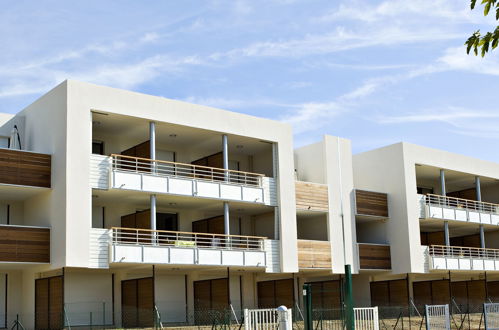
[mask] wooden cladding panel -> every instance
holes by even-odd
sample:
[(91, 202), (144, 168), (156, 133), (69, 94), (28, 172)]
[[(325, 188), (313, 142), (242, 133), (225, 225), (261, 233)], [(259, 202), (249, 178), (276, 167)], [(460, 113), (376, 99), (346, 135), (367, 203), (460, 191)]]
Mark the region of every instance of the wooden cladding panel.
[(447, 280), (435, 280), (437, 281), (432, 281), (432, 304), (436, 305), (445, 304), (449, 303), (450, 299), (450, 288), (449, 281)]
[(226, 233), (224, 229), (225, 228), (224, 223), (224, 217), (225, 216), (221, 215), (192, 222), (192, 231), (198, 233), (222, 234)]
[(359, 251), (360, 269), (391, 269), (391, 263), (390, 246), (381, 245), (365, 244), (359, 244)]
[(150, 141), (146, 141), (144, 142), (139, 144), (121, 152), (122, 155), (134, 157), (138, 157), (143, 158), (150, 159)]
[(469, 281), (467, 282), (468, 292), (468, 304), (471, 306), (481, 306), (486, 300), (486, 292), (485, 281), (483, 280), (476, 280), (474, 281)]
[(281, 280), (276, 280), (257, 282), (258, 308), (275, 308), (282, 305), (286, 306), (290, 309), (294, 304), (294, 290), (293, 279), (285, 279)]
[(223, 168), (223, 152), (219, 152), (212, 155), (204, 157), (200, 159), (191, 162), (192, 165), (197, 165), (210, 167), (219, 168)]
[(371, 306), (392, 306), (403, 307), (408, 306), (408, 294), (407, 279), (402, 279), (400, 280), (383, 281), (373, 282), (370, 283), (371, 295)]
[(49, 329), (49, 315), (48, 311), (49, 291), (49, 283), (48, 279), (36, 279), (35, 282), (35, 329)]
[(51, 186), (51, 157), (50, 155), (7, 149), (0, 149), (0, 183), (7, 184), (30, 186), (50, 188)]
[(304, 182), (297, 181), (295, 182), (296, 200), (296, 208), (304, 210), (320, 211), (327, 212), (329, 208), (328, 205), (328, 190), (327, 185)]
[(459, 190), (461, 191), (448, 192), (447, 191), (446, 196), (450, 197), (466, 199), (471, 200), (477, 200), (476, 191), (476, 189), (474, 188), (468, 188), (470, 189)]
[(46, 263), (50, 263), (50, 229), (46, 228), (37, 228), (8, 226), (0, 226), (0, 262), (23, 262)]
[(376, 216), (385, 218), (389, 216), (388, 209), (388, 198), (386, 193), (382, 193), (374, 192), (359, 190), (355, 190), (356, 212), (357, 215)]
[(298, 260), (299, 268), (332, 268), (331, 259), (331, 246), (329, 241), (300, 240), (298, 240)]
[[(479, 234), (474, 234), (476, 235), (470, 235), (458, 237), (451, 237), (450, 239), (450, 243), (452, 246), (456, 246), (471, 247), (479, 248), (481, 247)], [(446, 244), (442, 244), (440, 245), (444, 245)]]

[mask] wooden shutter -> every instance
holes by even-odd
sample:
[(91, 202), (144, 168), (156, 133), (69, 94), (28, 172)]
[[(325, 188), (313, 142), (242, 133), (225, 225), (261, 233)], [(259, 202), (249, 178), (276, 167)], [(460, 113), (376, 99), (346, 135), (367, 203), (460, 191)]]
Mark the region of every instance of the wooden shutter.
[(371, 298), (371, 305), (374, 306), (389, 306), (389, 293), (388, 282), (384, 281), (382, 282), (371, 282), (370, 284)]
[(495, 303), (499, 302), (499, 281), (490, 281), (492, 282), (487, 282), (487, 288), (488, 298), (492, 300), (491, 301)]
[(432, 285), (431, 281), (425, 281), (421, 282), (414, 282), (413, 285), (413, 289), (414, 301), (417, 306), (423, 306), (423, 308), (425, 304), (432, 304)]
[(195, 310), (207, 310), (211, 308), (211, 285), (209, 280), (204, 281), (194, 281), (194, 302)]
[(218, 310), (225, 310), (228, 306), (228, 281), (226, 277), (222, 279), (211, 280), (211, 308)]
[(150, 210), (144, 210), (146, 211), (137, 212), (136, 215), (136, 228), (143, 229), (150, 229), (151, 227), (150, 219), (151, 215), (151, 214)]
[(467, 285), (465, 281), (460, 281), (462, 282), (451, 282), (451, 292), (457, 304), (461, 306), (466, 306), (468, 300), (467, 295), (468, 297), (467, 290)]
[(275, 289), (275, 285), (274, 281), (263, 281), (257, 283), (258, 306), (260, 308), (270, 308), (275, 307), (276, 303), (275, 302), (275, 297), (274, 293)]
[(408, 292), (407, 281), (408, 280), (405, 279), (401, 280), (397, 280), (389, 281), (389, 292), (390, 296), (389, 297), (391, 306), (407, 306), (408, 304)]
[(273, 306), (276, 308), (283, 305), (289, 308), (293, 308), (294, 303), (293, 284), (293, 279), (285, 279), (283, 280), (279, 280), (275, 281), (275, 298), (276, 306)]
[(35, 280), (35, 329), (61, 329), (63, 326), (63, 306), (64, 302), (63, 293), (63, 277), (61, 276), (47, 278)]
[(485, 281), (483, 280), (477, 280), (475, 281), (468, 281), (467, 285), (468, 287), (468, 301), (469, 305), (474, 307), (477, 306), (482, 306), (486, 299), (486, 294)]
[(323, 297), (323, 282), (312, 282), (314, 283), (310, 283), (311, 287), (312, 295), (312, 308), (315, 309), (322, 309), (324, 304)]
[(333, 281), (327, 281), (323, 282), (323, 294), (324, 308), (338, 308), (342, 306), (341, 297), (341, 280), (335, 280)]
[(46, 279), (39, 279), (35, 280), (35, 329), (49, 329), (49, 307), (48, 303), (49, 299), (49, 280), (45, 278)]
[(137, 279), (137, 298), (138, 320), (138, 327), (151, 327), (153, 324), (154, 298), (154, 282), (152, 277), (147, 278)]
[(432, 304), (436, 305), (449, 304), (450, 300), (450, 293), (449, 280), (437, 280), (431, 282), (432, 294)]
[(137, 311), (137, 280), (127, 280), (122, 282), (122, 323), (124, 328), (136, 327), (138, 318)]

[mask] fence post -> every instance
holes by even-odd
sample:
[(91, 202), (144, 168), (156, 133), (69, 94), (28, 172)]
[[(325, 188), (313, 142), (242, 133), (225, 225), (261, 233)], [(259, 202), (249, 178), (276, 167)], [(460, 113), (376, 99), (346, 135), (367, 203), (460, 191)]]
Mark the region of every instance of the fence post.
[(245, 330), (250, 330), (251, 328), (249, 313), (249, 311), (246, 307), (246, 309), (244, 309), (244, 319), (243, 321), (245, 326)]
[(346, 330), (355, 330), (355, 321), (353, 305), (352, 281), (351, 269), (351, 265), (347, 264), (345, 266), (345, 292), (346, 326)]
[(305, 312), (305, 321), (304, 319), (305, 330), (313, 330), (312, 308), (312, 294), (311, 285), (309, 284), (304, 284), (303, 287), (303, 296)]

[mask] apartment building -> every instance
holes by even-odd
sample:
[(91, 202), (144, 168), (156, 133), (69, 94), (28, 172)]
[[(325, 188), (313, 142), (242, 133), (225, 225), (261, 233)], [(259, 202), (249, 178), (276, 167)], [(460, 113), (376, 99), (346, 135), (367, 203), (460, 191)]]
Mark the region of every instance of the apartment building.
[(355, 304), (359, 306), (399, 306), (448, 300), (475, 301), (492, 297), (496, 286), (493, 273), (499, 265), (497, 242), (499, 165), (450, 153), (402, 143), (352, 156), (350, 140), (329, 136), (316, 143), (293, 150), (292, 129), (288, 124), (188, 103), (69, 80), (64, 82), (15, 115), (0, 115), (0, 237), (0, 325), (9, 326), (18, 317), (27, 329), (57, 329), (63, 326), (111, 325), (128, 328), (149, 327), (159, 318), (163, 324), (201, 324), (213, 310), (224, 310), (240, 322), (243, 308), (287, 306), (300, 309), (303, 283), (312, 283), (316, 308), (339, 308), (342, 304), (342, 282), (345, 264), (352, 265)]

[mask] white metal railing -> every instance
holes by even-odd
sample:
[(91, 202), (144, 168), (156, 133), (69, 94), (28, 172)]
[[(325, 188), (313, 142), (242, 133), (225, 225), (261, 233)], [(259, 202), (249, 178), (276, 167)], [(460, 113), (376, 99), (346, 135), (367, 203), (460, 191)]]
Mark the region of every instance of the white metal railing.
[(451, 246), (436, 245), (432, 245), (428, 247), (428, 252), (431, 257), (454, 258), (482, 259), (488, 259), (499, 260), (499, 249), (482, 248)]
[(287, 330), (292, 330), (292, 309), (283, 310), (279, 310), (275, 308), (268, 308), (266, 309), (244, 309), (244, 321), (245, 329), (248, 330), (262, 329), (269, 330), (276, 330), (280, 329)]
[(367, 307), (363, 308), (354, 308), (355, 324), (355, 329), (362, 330), (379, 330), (379, 322), (378, 307)]
[(218, 168), (174, 162), (159, 160), (154, 160), (143, 158), (112, 154), (112, 169), (122, 171), (176, 177), (194, 179), (199, 179), (216, 182), (224, 182), (234, 184), (254, 186), (262, 187), (262, 182), (263, 174), (252, 173), (243, 171), (229, 170)]
[(112, 227), (112, 245), (138, 245), (161, 246), (170, 246), (184, 248), (203, 248), (214, 249), (237, 250), (249, 250), (264, 251), (264, 237), (214, 234), (172, 231), (154, 230), (130, 228)]
[(432, 194), (428, 194), (424, 196), (425, 200), (425, 204), (434, 206), (449, 207), (460, 209), (464, 209), (471, 210), (484, 213), (499, 214), (499, 204), (477, 201), (460, 198), (451, 197)]

